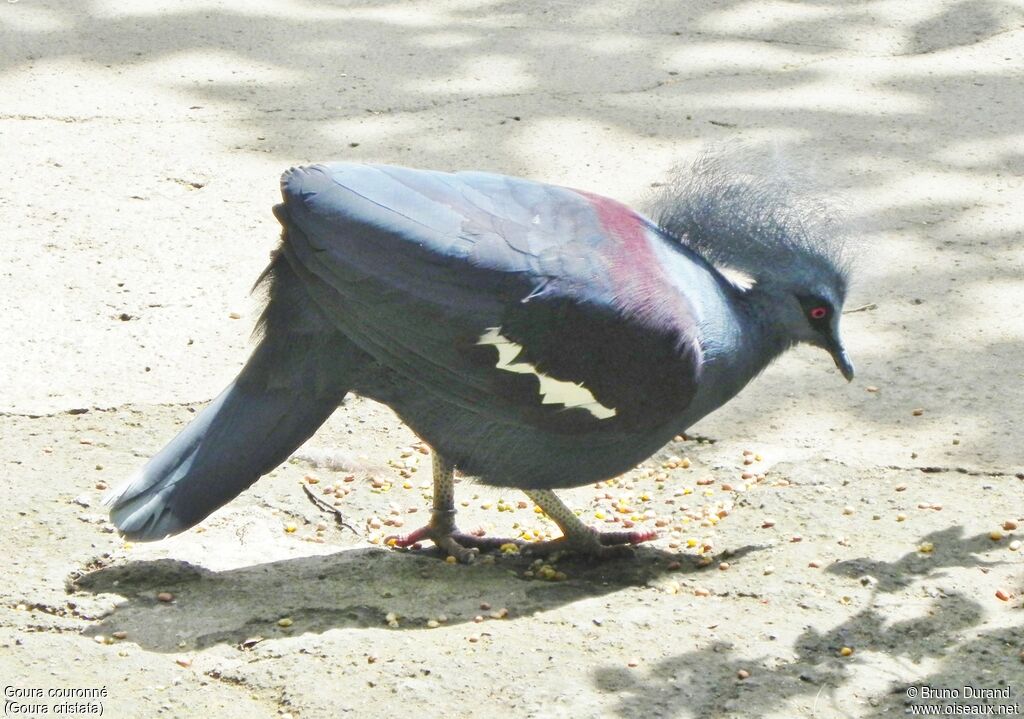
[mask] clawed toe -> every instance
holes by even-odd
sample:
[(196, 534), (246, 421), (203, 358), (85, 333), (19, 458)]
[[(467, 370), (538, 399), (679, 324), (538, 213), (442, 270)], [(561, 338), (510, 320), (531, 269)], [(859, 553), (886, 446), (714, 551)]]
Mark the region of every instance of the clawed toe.
[(413, 548), (424, 540), (430, 540), (436, 546), (460, 563), (470, 564), (474, 562), (481, 552), (496, 550), (510, 543), (522, 546), (522, 541), (493, 537), (478, 536), (451, 528), (437, 528), (428, 524), (408, 534), (387, 537), (384, 541), (387, 546), (403, 548)]
[(650, 530), (643, 531), (626, 531), (604, 532), (596, 532), (597, 538), (601, 545), (609, 546), (614, 545), (634, 545), (653, 540), (657, 537), (657, 532)]
[(427, 525), (407, 534), (387, 537), (384, 542), (389, 546), (403, 548), (414, 547), (424, 540), (430, 540), (440, 549), (460, 563), (469, 564), (474, 563), (481, 552), (497, 550), (512, 543), (526, 556), (546, 557), (556, 553), (573, 553), (596, 559), (609, 559), (633, 556), (633, 546), (654, 539), (658, 535), (653, 531), (629, 531), (601, 532), (588, 528), (584, 531), (572, 533), (554, 540), (531, 542), (504, 538), (479, 536), (452, 529), (441, 529)]
[(588, 531), (569, 534), (558, 539), (527, 544), (522, 550), (524, 554), (541, 557), (549, 556), (554, 553), (573, 553), (600, 560), (634, 556), (633, 546), (656, 538), (656, 531), (636, 531), (602, 532), (588, 528)]

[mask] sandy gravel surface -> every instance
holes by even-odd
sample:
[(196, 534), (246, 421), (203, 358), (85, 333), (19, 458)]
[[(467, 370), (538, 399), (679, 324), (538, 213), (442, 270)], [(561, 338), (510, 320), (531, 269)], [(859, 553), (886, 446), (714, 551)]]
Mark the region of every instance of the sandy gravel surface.
[[(99, 702), (112, 717), (902, 717), (922, 706), (986, 706), (1024, 713), (1024, 549), (1024, 430), (1020, 421), (1024, 399), (1024, 5), (997, 1), (592, 3), (453, 0), (434, 2), (150, 2), (21, 0), (0, 5), (0, 379), (0, 516), (8, 565), (0, 590), (0, 669), (8, 715), (23, 705)], [(844, 202), (867, 249), (843, 328), (859, 377), (848, 386), (820, 351), (794, 351), (692, 432), (706, 441), (679, 441), (618, 482), (566, 492), (566, 500), (594, 524), (615, 517), (662, 531), (635, 559), (594, 566), (567, 559), (546, 570), (516, 556), (468, 567), (380, 548), (381, 536), (425, 519), (429, 460), (388, 409), (355, 397), (289, 462), (195, 530), (163, 543), (131, 546), (113, 534), (98, 500), (161, 446), (233, 376), (246, 356), (256, 304), (247, 293), (276, 241), (277, 178), (290, 165), (325, 159), (365, 160), (446, 169), (485, 169), (587, 188), (640, 206), (670, 167), (712, 142), (739, 138), (812, 159), (818, 178)], [(461, 482), (462, 524), (500, 533), (553, 531), (518, 495)], [(301, 485), (342, 509), (347, 529), (310, 503)], [(100, 697), (60, 697), (69, 688)]]

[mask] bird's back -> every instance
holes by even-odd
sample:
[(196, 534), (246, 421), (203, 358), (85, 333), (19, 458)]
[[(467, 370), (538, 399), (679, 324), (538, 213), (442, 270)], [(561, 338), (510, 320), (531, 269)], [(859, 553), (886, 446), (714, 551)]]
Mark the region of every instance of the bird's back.
[(486, 173), (438, 173), (392, 167), (333, 164), (294, 169), (283, 177), (284, 205), (277, 210), (288, 234), (283, 249), (310, 292), (340, 330), (378, 360), (381, 369), (359, 389), (390, 404), (418, 433), (470, 472), (496, 484), (542, 487), (579, 484), (597, 472), (609, 477), (626, 470), (671, 437), (699, 388), (703, 359), (700, 332), (712, 327), (726, 295), (715, 271), (643, 217), (613, 200), (571, 189)]

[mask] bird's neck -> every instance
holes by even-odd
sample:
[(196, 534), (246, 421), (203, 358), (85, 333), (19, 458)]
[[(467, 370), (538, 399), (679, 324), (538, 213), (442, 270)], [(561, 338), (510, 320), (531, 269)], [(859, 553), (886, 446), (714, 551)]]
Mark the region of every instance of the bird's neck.
[(743, 354), (749, 359), (752, 378), (794, 344), (792, 337), (779, 317), (780, 293), (765, 285), (755, 285), (737, 298), (735, 308), (742, 319), (741, 323), (746, 329), (741, 340), (746, 350)]
[(772, 322), (771, 302), (769, 297), (759, 297), (753, 289), (746, 291), (730, 288), (722, 292), (723, 304), (718, 312), (712, 313), (717, 321), (706, 324), (703, 342), (705, 351), (702, 384), (708, 391), (700, 392), (688, 409), (687, 426), (720, 406), (738, 393), (788, 347), (789, 343), (780, 332), (778, 322)]

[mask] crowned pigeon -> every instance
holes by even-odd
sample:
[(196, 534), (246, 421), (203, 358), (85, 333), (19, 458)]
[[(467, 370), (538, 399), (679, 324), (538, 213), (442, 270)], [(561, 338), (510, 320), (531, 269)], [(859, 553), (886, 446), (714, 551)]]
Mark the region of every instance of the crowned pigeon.
[(561, 527), (563, 538), (531, 546), (537, 554), (563, 548), (602, 557), (654, 536), (649, 532), (599, 532), (582, 523), (552, 491), (616, 477), (637, 465), (695, 422), (724, 404), (786, 349), (802, 341), (826, 349), (848, 381), (854, 373), (838, 332), (850, 269), (843, 237), (827, 206), (810, 201), (787, 182), (709, 153), (668, 186), (650, 219), (609, 198), (579, 190), (484, 172), (445, 173), (392, 166), (331, 163), (289, 169), (282, 177), (283, 202), (273, 209), (283, 228), (281, 243), (259, 281), (269, 296), (257, 326), (258, 345), (240, 373), (188, 426), (110, 498), (112, 522), (130, 539), (156, 540), (192, 527), (280, 464), (324, 422), (350, 391), (384, 402), (433, 449), (434, 503), (428, 525), (390, 542), (404, 547), (427, 538), (462, 562), (505, 541), (458, 532), (454, 519), (453, 469), (491, 485), (521, 489)]

